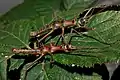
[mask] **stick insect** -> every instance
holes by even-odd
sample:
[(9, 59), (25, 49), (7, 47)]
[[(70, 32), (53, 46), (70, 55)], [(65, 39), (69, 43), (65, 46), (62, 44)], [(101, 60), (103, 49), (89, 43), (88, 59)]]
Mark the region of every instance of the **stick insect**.
[[(65, 44), (59, 45), (56, 46), (54, 43), (50, 43), (50, 45), (44, 45), (40, 48), (36, 49), (18, 49), (14, 48), (13, 47), (12, 52), (17, 54), (21, 53), (26, 54), (41, 55), (41, 57), (40, 58), (48, 54), (51, 56), (54, 54), (56, 54), (58, 52), (70, 52), (71, 50), (75, 50), (76, 49), (75, 46), (69, 45), (71, 44), (67, 45), (63, 45)], [(53, 59), (52, 56), (51, 59)]]
[[(72, 28), (72, 30), (77, 27), (81, 27), (82, 26), (86, 28), (86, 29), (87, 32), (87, 28), (89, 31), (90, 29), (88, 29), (88, 27), (85, 27), (85, 25), (89, 18), (94, 15), (98, 13), (107, 11), (112, 10), (117, 10), (118, 11), (120, 6), (118, 5), (101, 5), (103, 6), (92, 7), (94, 8), (87, 9), (81, 13), (80, 14), (78, 18), (74, 18), (73, 20), (62, 20), (54, 21), (51, 23), (47, 25), (38, 31), (36, 31), (30, 32), (30, 36), (35, 37), (40, 37), (41, 35), (42, 34), (46, 32), (49, 32), (47, 33), (37, 41), (40, 42), (43, 40), (56, 30), (59, 29), (61, 29), (62, 30), (61, 35), (63, 43), (65, 43), (64, 37), (65, 31), (66, 33), (65, 29), (68, 28), (66, 29), (71, 28)], [(91, 30), (93, 30), (96, 28), (92, 28)]]
[[(76, 19), (70, 20), (66, 20), (56, 21), (52, 23), (50, 25), (46, 25), (48, 26), (48, 28), (52, 30), (43, 37), (38, 41), (40, 42), (48, 36), (57, 29), (60, 28), (62, 29), (62, 35), (61, 33), (63, 39), (64, 31), (66, 28), (71, 28), (71, 25), (73, 29), (73, 26), (78, 26), (74, 28), (74, 29), (78, 28), (79, 30), (79, 26), (81, 29), (81, 24), (80, 26), (81, 23), (79, 22), (85, 22), (83, 21), (79, 21), (79, 20), (84, 19), (83, 20), (87, 18), (90, 18), (90, 16), (94, 15), (100, 12), (103, 12), (109, 10), (119, 10), (118, 7), (119, 9), (119, 5), (112, 5), (108, 6), (103, 6), (92, 8), (86, 10), (82, 13), (81, 13), (79, 18), (77, 19), (79, 19), (78, 22)], [(41, 30), (38, 32), (30, 32), (32, 33), (31, 36), (34, 36), (39, 37), (40, 35), (40, 33), (42, 33), (47, 30), (49, 29), (44, 29), (42, 30)], [(86, 27), (83, 29), (90, 30), (88, 29), (92, 30), (94, 29), (86, 28)], [(74, 31), (78, 34), (78, 31), (77, 33), (75, 29)]]
[[(52, 43), (49, 44), (51, 45), (45, 45), (42, 47), (38, 49), (19, 49), (13, 48), (12, 51), (13, 53), (18, 54), (22, 53), (26, 54), (39, 55), (39, 57), (37, 59), (30, 63), (29, 64), (26, 70), (25, 71), (25, 77), (27, 74), (28, 70), (30, 70), (34, 65), (38, 63), (38, 61), (44, 57), (44, 56), (49, 55), (51, 56), (50, 64), (51, 63), (53, 62), (53, 55), (56, 54), (63, 52), (63, 53), (67, 53), (77, 49), (75, 46), (69, 45), (65, 45), (61, 44), (63, 45), (58, 45), (56, 46)], [(42, 69), (44, 69), (44, 65), (43, 64)]]
[[(81, 13), (80, 13), (78, 18), (79, 20), (79, 22), (81, 26), (85, 26), (85, 25), (91, 17), (99, 13), (101, 13), (107, 11), (113, 11), (111, 10), (115, 11), (119, 11), (120, 9), (120, 5), (100, 5), (102, 6), (98, 6), (90, 8), (85, 10)], [(110, 43), (101, 42), (100, 40), (96, 39), (95, 38), (91, 36), (88, 36), (85, 34), (82, 35), (85, 36), (86, 38), (86, 36), (96, 40), (104, 44), (105, 44), (109, 45), (114, 43), (115, 42), (108, 44)], [(80, 35), (79, 31), (77, 31), (73, 30), (79, 35)], [(71, 42), (72, 38), (73, 37), (74, 37), (73, 35), (70, 39), (69, 44)], [(95, 29), (94, 27), (93, 29)]]
[[(61, 20), (55, 21), (47, 25), (42, 29), (39, 30), (41, 31), (38, 31), (30, 32), (30, 36), (33, 37), (37, 37), (38, 39), (41, 35), (42, 34), (46, 32), (49, 32), (47, 33), (42, 37), (38, 40), (38, 43), (42, 43), (40, 42), (46, 38), (55, 31), (59, 29), (62, 31), (60, 35), (60, 38), (62, 38), (62, 43), (66, 43), (66, 41), (64, 39), (64, 35), (66, 31), (64, 30), (71, 28), (72, 28), (71, 31), (74, 27), (77, 28), (81, 28), (82, 27), (79, 23), (79, 19), (75, 18), (72, 20)], [(87, 30), (85, 31), (92, 30), (93, 30), (93, 28), (83, 27)], [(88, 11), (89, 12), (85, 14), (87, 14), (90, 12)]]

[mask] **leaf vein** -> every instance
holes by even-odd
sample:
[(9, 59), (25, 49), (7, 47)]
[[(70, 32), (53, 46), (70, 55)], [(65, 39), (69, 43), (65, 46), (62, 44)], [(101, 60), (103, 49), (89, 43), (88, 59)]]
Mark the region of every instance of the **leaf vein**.
[(23, 44), (29, 49), (32, 49), (25, 43), (12, 33), (11, 33), (7, 31), (1, 30), (0, 31), (8, 34), (14, 37), (15, 38)]

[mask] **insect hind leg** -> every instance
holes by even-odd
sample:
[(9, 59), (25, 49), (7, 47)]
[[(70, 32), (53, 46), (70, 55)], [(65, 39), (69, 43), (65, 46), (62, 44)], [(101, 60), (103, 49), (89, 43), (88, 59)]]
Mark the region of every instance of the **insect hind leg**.
[(29, 70), (31, 70), (31, 68), (37, 64), (40, 59), (45, 55), (43, 53), (41, 56), (36, 59), (36, 60), (32, 62), (27, 64), (27, 68), (24, 69), (23, 67), (24, 73), (24, 80), (26, 80), (27, 76), (27, 72), (28, 74)]

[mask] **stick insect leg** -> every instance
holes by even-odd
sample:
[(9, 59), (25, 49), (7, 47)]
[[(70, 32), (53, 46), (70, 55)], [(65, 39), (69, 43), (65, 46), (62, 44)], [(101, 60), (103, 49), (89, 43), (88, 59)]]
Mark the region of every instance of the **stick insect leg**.
[(53, 63), (54, 62), (53, 55), (54, 54), (49, 53), (50, 57), (51, 55), (50, 63)]
[(45, 66), (45, 62), (44, 61), (40, 64), (42, 64), (42, 69), (44, 72)]
[[(82, 35), (86, 37), (88, 37), (97, 41), (103, 44), (110, 45), (114, 43), (116, 42), (111, 43), (107, 43), (103, 42), (98, 39), (94, 38), (93, 36), (89, 36), (85, 34), (83, 34), (79, 32), (74, 29), (72, 29), (71, 32), (73, 32), (73, 31), (78, 35)], [(69, 45), (70, 44), (73, 37), (74, 37), (76, 36), (72, 36), (69, 41)], [(79, 36), (81, 37), (83, 36), (81, 36)]]
[(28, 64), (28, 66), (25, 70), (25, 75), (24, 80), (26, 80), (27, 74), (27, 73), (33, 66), (37, 64), (40, 59), (45, 55), (43, 53), (41, 56), (34, 61)]
[(51, 69), (53, 66), (54, 61), (53, 56), (53, 54), (49, 53), (50, 57), (51, 55), (50, 64)]
[(55, 45), (56, 47), (57, 45), (60, 40), (62, 36), (60, 35)]
[(61, 38), (62, 38), (62, 44), (66, 44), (66, 42), (64, 38), (65, 38), (64, 35), (64, 27), (62, 27), (62, 32), (60, 36), (55, 45), (57, 45)]
[[(90, 8), (83, 18), (84, 20), (90, 12), (94, 10), (91, 10), (94, 8)], [(90, 16), (92, 14), (91, 12)]]
[(39, 40), (37, 41), (40, 42), (51, 34), (54, 30), (51, 30), (51, 31)]
[(64, 33), (64, 27), (62, 27), (62, 32), (55, 45), (57, 45), (61, 38), (62, 38), (62, 43), (65, 44)]
[[(81, 33), (80, 33), (74, 29), (72, 28), (70, 33), (73, 33), (73, 31), (78, 35), (83, 34)], [(69, 41), (68, 44), (71, 44), (71, 41), (73, 37), (74, 37), (76, 36), (72, 36)]]
[(61, 35), (62, 39), (62, 44), (66, 44), (66, 42), (64, 38), (65, 38), (64, 35), (64, 27), (62, 27), (62, 31)]
[[(79, 20), (79, 24), (76, 25), (79, 27), (84, 26), (86, 24), (87, 16), (90, 17), (87, 15), (91, 15), (93, 13), (91, 11), (93, 11), (91, 7), (84, 16), (85, 17), (80, 18)], [(89, 13), (91, 12), (91, 14)]]

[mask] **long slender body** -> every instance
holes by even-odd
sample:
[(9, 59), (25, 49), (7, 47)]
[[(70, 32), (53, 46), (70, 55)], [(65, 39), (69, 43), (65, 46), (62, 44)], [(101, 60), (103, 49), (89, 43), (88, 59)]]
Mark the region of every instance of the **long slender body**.
[(21, 49), (13, 48), (12, 51), (14, 53), (18, 53), (16, 54), (20, 53), (27, 54), (32, 54), (36, 55), (41, 54), (41, 53), (40, 49)]
[(65, 28), (66, 27), (70, 27), (76, 25), (76, 20), (74, 19), (72, 20), (65, 20), (55, 21), (53, 22), (48, 25), (47, 25), (39, 30), (40, 31), (36, 31), (30, 32), (30, 36), (32, 37), (37, 36), (35, 37), (39, 37), (41, 33), (43, 33), (47, 31), (54, 30), (64, 27)]
[(49, 44), (51, 45), (46, 45), (38, 49), (19, 49), (13, 48), (12, 51), (13, 53), (17, 54), (21, 53), (26, 54), (41, 55), (43, 55), (50, 54), (50, 55), (55, 53), (55, 54), (59, 52), (59, 53), (62, 52), (70, 52), (71, 50), (75, 50), (76, 48), (70, 45), (57, 45), (57, 46), (51, 43)]
[[(13, 53), (18, 54), (22, 53), (27, 54), (40, 55), (37, 59), (32, 62), (28, 64), (27, 68), (25, 68), (26, 72), (25, 70), (25, 77), (26, 79), (27, 71), (29, 71), (29, 69), (31, 69), (34, 65), (38, 63), (39, 60), (43, 57), (47, 55), (50, 55), (51, 57), (50, 63), (54, 62), (53, 61), (53, 56), (51, 55), (56, 54), (62, 52), (69, 52), (73, 50), (76, 50), (76, 48), (71, 46), (72, 45), (63, 45), (55, 46), (54, 44), (50, 43), (50, 45), (46, 45), (38, 49), (19, 49), (13, 48), (12, 51)], [(42, 63), (42, 69), (44, 69), (44, 65)]]

